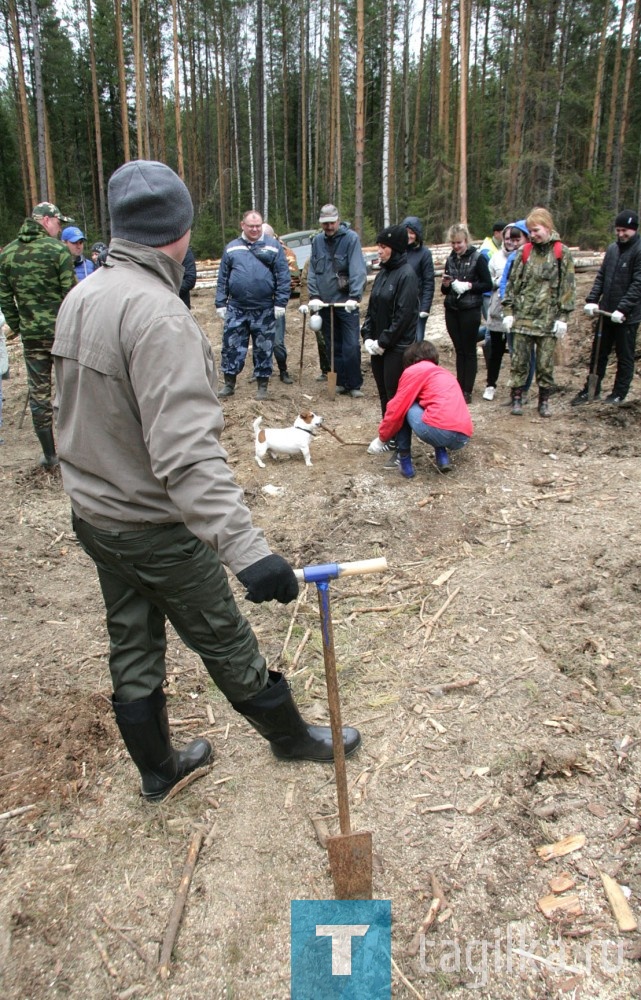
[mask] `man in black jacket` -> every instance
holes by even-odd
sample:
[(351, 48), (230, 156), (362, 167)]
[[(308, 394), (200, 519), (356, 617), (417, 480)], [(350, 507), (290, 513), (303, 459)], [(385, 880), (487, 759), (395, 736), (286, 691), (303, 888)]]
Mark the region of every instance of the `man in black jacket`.
[[(614, 346), (617, 359), (617, 367), (613, 389), (603, 402), (617, 405), (626, 398), (633, 378), (636, 334), (641, 317), (641, 242), (638, 231), (639, 220), (636, 212), (625, 209), (617, 215), (614, 225), (617, 240), (608, 246), (594, 283), (586, 298), (585, 313), (593, 319), (600, 310), (612, 315), (600, 317), (602, 323), (600, 345), (596, 334), (593, 342), (589, 370), (594, 371), (595, 357), (597, 378), (596, 399), (600, 394), (601, 384), (605, 374), (609, 356)], [(588, 402), (588, 384), (587, 379), (585, 386), (572, 401), (572, 406)]]

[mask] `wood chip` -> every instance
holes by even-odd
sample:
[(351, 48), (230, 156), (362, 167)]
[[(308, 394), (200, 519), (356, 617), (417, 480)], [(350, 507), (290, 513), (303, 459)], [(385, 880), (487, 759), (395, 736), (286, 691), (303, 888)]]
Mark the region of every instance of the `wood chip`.
[(289, 812), (292, 808), (295, 790), (295, 782), (291, 782), (287, 785), (284, 803), (284, 809)]
[(539, 857), (544, 861), (546, 861), (569, 854), (581, 849), (586, 844), (586, 838), (584, 834), (578, 834), (576, 835), (571, 835), (553, 844), (542, 845), (536, 848)]
[(637, 929), (637, 922), (627, 901), (621, 888), (616, 881), (603, 871), (599, 872), (609, 902), (614, 914), (618, 927), (621, 932), (629, 932)]
[(568, 872), (564, 872), (559, 875), (554, 877), (549, 880), (548, 884), (552, 892), (556, 894), (560, 894), (568, 891), (574, 888), (576, 883), (572, 876)]
[(537, 904), (542, 913), (549, 918), (556, 914), (561, 912), (571, 916), (580, 916), (583, 912), (578, 896), (576, 894), (572, 894), (565, 896), (559, 896), (551, 894), (537, 900)]
[(440, 574), (432, 583), (432, 586), (439, 587), (448, 581), (455, 572), (456, 570), (454, 567)]
[(587, 804), (587, 808), (590, 813), (598, 818), (605, 818), (608, 812), (607, 808), (600, 803), (596, 802), (592, 802)]
[(329, 837), (329, 830), (324, 818), (319, 816), (311, 816), (310, 818), (315, 830), (316, 835), (319, 845), (325, 850), (327, 846), (327, 840)]
[(482, 810), (485, 805), (492, 799), (494, 793), (489, 793), (479, 798), (465, 810), (467, 815), (474, 815)]

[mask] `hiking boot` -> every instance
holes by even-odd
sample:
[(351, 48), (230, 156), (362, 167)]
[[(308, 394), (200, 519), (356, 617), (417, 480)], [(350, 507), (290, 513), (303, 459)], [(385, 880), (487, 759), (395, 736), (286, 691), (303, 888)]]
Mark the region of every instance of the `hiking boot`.
[(466, 404), (471, 404), (472, 400), (472, 393), (470, 392), (465, 392), (464, 390), (463, 394)]
[(485, 400), (491, 401), (495, 399), (496, 387), (494, 386), (488, 385), (484, 391), (482, 398)]
[(363, 398), (364, 394), (361, 389), (356, 388), (355, 389), (351, 389), (348, 393), (351, 398)]
[(399, 454), (400, 473), (406, 478), (412, 478), (416, 475), (412, 460), (411, 453)]
[(607, 396), (606, 396), (603, 402), (606, 404), (618, 405), (622, 403), (625, 397), (620, 396), (613, 393), (611, 393)]
[(282, 383), (290, 385), (293, 384), (294, 380), (288, 372), (287, 370), (281, 370), (279, 374), (280, 380)]
[(538, 404), (538, 412), (541, 417), (550, 417), (551, 415), (549, 404), (549, 389), (539, 389)]
[(326, 382), (327, 380), (327, 373), (325, 372), (321, 372), (320, 374), (316, 376), (315, 381), (320, 382)]
[[(583, 388), (571, 401), (571, 406), (576, 406), (584, 404), (589, 402), (589, 396), (587, 388)], [(599, 398), (599, 394), (595, 394), (595, 399)]]
[(336, 393), (340, 395), (346, 394), (348, 390), (343, 386), (341, 385), (336, 385)]
[(451, 471), (451, 465), (447, 450), (445, 447), (435, 447), (435, 461), (438, 469), (444, 473)]
[(513, 388), (511, 392), (512, 403), (511, 410), (511, 415), (523, 415), (522, 400), (522, 390)]
[(236, 377), (235, 375), (230, 375), (224, 374), (224, 385), (218, 393), (219, 398), (222, 398), (231, 396), (235, 393)]
[(257, 377), (257, 383), (258, 389), (255, 398), (257, 400), (265, 400), (267, 396), (269, 378), (263, 378)]
[(394, 470), (399, 467), (400, 463), (398, 452), (395, 449), (389, 456), (386, 461), (383, 465), (383, 469), (388, 470)]

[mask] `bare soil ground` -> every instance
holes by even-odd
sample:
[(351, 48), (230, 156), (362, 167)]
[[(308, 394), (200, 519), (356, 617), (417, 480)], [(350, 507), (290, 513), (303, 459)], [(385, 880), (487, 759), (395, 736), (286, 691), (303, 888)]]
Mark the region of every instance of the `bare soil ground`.
[[(602, 886), (601, 871), (629, 890), (632, 912), (639, 917), (641, 895), (639, 669), (641, 410), (638, 380), (626, 407), (569, 406), (584, 379), (590, 328), (579, 309), (569, 331), (550, 420), (541, 420), (530, 403), (522, 420), (509, 415), (506, 365), (495, 402), (481, 401), (482, 375), (471, 407), (477, 433), (446, 476), (436, 471), (429, 448), (417, 446), (415, 480), (382, 470), (383, 460), (322, 433), (312, 446), (313, 469), (297, 458), (255, 466), (251, 424), (260, 411), (268, 424), (286, 424), (308, 404), (347, 442), (368, 442), (375, 435), (379, 410), (371, 374), (365, 377), (365, 399), (329, 401), (317, 375), (316, 347), (307, 333), (303, 385), (272, 382), (269, 401), (259, 405), (244, 373), (235, 397), (226, 402), (226, 446), (255, 518), (274, 547), (296, 564), (387, 556), (389, 571), (381, 576), (342, 578), (331, 589), (344, 718), (363, 730), (362, 751), (348, 763), (353, 827), (372, 831), (376, 855), (375, 896), (393, 901), (393, 997), (464, 998), (472, 987), (491, 1000), (562, 997), (619, 1000), (641, 996), (640, 935), (620, 932)], [(211, 771), (163, 806), (145, 806), (112, 719), (104, 615), (93, 566), (75, 543), (60, 479), (37, 470), (38, 447), (28, 419), (18, 427), (26, 383), (18, 344), (13, 346), (0, 460), (1, 588), (0, 752), (0, 985), (5, 998), (284, 1000), (289, 996), (289, 909), (291, 898), (332, 898), (330, 871), (310, 818), (322, 816), (331, 833), (338, 830), (331, 768), (276, 762), (267, 746), (217, 694), (198, 659), (171, 636), (168, 661), (170, 709), (177, 744), (204, 732), (216, 743)], [(308, 718), (327, 720), (317, 600), (312, 587), (290, 607), (249, 606), (233, 583), (271, 664), (285, 671)], [(158, 954), (192, 835), (200, 826), (208, 836), (196, 868), (167, 983), (156, 977)], [(549, 880), (568, 872), (575, 906), (546, 918), (536, 902), (550, 893)], [(209, 291), (194, 296), (194, 312), (218, 349), (221, 332)], [(584, 847), (545, 863), (536, 847), (584, 834)], [(291, 369), (297, 375), (301, 325), (294, 301), (287, 314)], [(453, 360), (439, 302), (428, 324), (450, 368)], [(436, 894), (444, 899), (418, 953), (416, 936)]]

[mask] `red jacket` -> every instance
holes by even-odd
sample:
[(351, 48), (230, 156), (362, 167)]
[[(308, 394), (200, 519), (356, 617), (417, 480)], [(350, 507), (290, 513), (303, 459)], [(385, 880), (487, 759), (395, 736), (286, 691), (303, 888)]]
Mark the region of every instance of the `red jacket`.
[(395, 396), (388, 402), (385, 415), (379, 426), (379, 436), (384, 442), (393, 437), (403, 424), (405, 416), (412, 405), (417, 401), (424, 410), (423, 422), (431, 426), (444, 430), (461, 432), (469, 437), (473, 434), (473, 424), (459, 384), (451, 372), (429, 361), (421, 361), (406, 368), (402, 373)]

